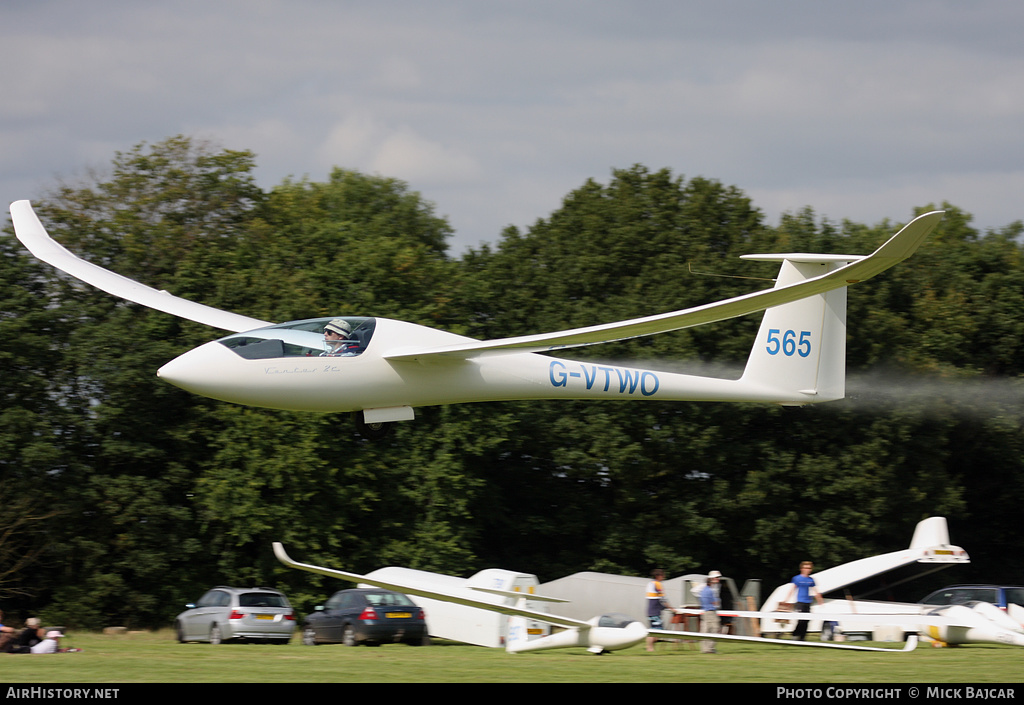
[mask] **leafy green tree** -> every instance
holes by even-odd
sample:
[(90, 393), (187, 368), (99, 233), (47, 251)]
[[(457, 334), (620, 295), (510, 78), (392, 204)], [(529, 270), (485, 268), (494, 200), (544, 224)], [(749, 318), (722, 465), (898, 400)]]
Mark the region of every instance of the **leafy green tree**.
[[(0, 481), (5, 499), (0, 531), (14, 512), (41, 518), (14, 548), (36, 559), (0, 576), (21, 604), (71, 626), (162, 625), (211, 583), (277, 584), (304, 610), (341, 585), (326, 578), (288, 570), (273, 558), (270, 543), (279, 539), (300, 560), (363, 572), (391, 564), (464, 575), (492, 565), (535, 573), (544, 581), (584, 569), (641, 575), (657, 564), (674, 574), (713, 567), (735, 576), (785, 581), (804, 557), (824, 566), (906, 546), (915, 523), (929, 514), (949, 517), (954, 541), (968, 548), (986, 579), (1020, 582), (1019, 570), (1002, 558), (1020, 542), (1014, 512), (1021, 499), (1020, 306), (1024, 293), (1019, 222), (981, 235), (967, 214), (946, 203), (947, 218), (914, 258), (849, 293), (849, 399), (794, 411), (752, 404), (525, 401), (425, 408), (381, 443), (355, 435), (349, 414), (310, 414), (241, 407), (198, 398), (158, 381), (152, 373), (165, 361), (215, 336), (207, 327), (120, 301), (35, 263), (10, 237), (0, 238)], [(614, 171), (605, 186), (591, 179), (565, 197), (561, 208), (524, 231), (509, 227), (496, 242), (453, 260), (446, 254), (450, 227), (419, 194), (400, 181), (336, 168), (325, 182), (287, 180), (265, 193), (254, 184), (253, 155), (178, 137), (116, 154), (109, 173), (59, 188), (35, 205), (53, 235), (89, 260), (174, 294), (269, 321), (340, 315), (390, 316), (486, 339), (561, 329), (669, 311), (767, 287), (775, 265), (738, 261), (738, 254), (777, 251), (868, 253), (893, 233), (897, 224), (832, 223), (805, 207), (770, 227), (742, 191), (703, 177), (688, 179), (639, 166)], [(594, 360), (638, 360), (647, 367), (735, 377), (745, 362), (759, 319), (751, 316), (710, 326), (575, 350), (571, 356)], [(47, 584), (31, 585), (30, 575), (44, 567)]]
[[(552, 402), (514, 405), (519, 437), (497, 449), (502, 474), (544, 489), (530, 498), (505, 485), (500, 497), (517, 499), (514, 511), (488, 506), (485, 537), (536, 526), (533, 542), (546, 535), (542, 551), (518, 556), (554, 576), (585, 568), (642, 574), (655, 563), (676, 571), (713, 566), (741, 575), (787, 578), (796, 560), (811, 556), (823, 566), (904, 547), (917, 520), (940, 513), (955, 522), (969, 515), (971, 492), (958, 439), (978, 424), (929, 397), (902, 401), (888, 396), (884, 405), (865, 410), (857, 400), (795, 411), (751, 405)], [(733, 263), (735, 255), (765, 251), (870, 252), (894, 232), (896, 225), (831, 224), (808, 209), (783, 217), (778, 228), (768, 228), (740, 192), (700, 178), (689, 181), (636, 167), (615, 173), (607, 188), (591, 181), (565, 198), (562, 208), (524, 233), (509, 228), (496, 247), (469, 253), (464, 260), (476, 334), (490, 337), (577, 326), (669, 310), (765, 287), (764, 283), (699, 275), (693, 272), (740, 274)], [(962, 213), (947, 205), (950, 216), (922, 255), (850, 293), (850, 361), (854, 372), (889, 364), (902, 376), (937, 372), (972, 376), (971, 362), (993, 357), (975, 343), (986, 316), (972, 276), (1005, 278), (1013, 270), (1016, 248), (1005, 233), (978, 239)], [(720, 325), (576, 352), (575, 356), (650, 360), (652, 365), (732, 360), (734, 372), (741, 367), (759, 320), (750, 317)], [(996, 317), (1009, 333), (1001, 351), (1014, 350), (1010, 316)], [(1017, 295), (1011, 288), (995, 298), (1007, 311)], [(517, 556), (496, 538), (484, 546), (501, 546), (501, 556)], [(741, 274), (770, 277), (775, 273), (749, 269)], [(1003, 252), (982, 255), (981, 242)]]
[[(58, 500), (67, 513), (46, 554), (62, 570), (48, 574), (55, 606), (50, 614), (69, 624), (100, 626), (107, 619), (127, 624), (151, 623), (181, 601), (176, 594), (180, 587), (167, 578), (205, 561), (188, 499), (192, 469), (204, 450), (195, 442), (193, 409), (205, 403), (159, 382), (152, 373), (160, 364), (202, 341), (201, 327), (118, 300), (45, 269), (39, 276), (40, 295), (49, 305), (47, 315), (59, 323), (49, 393), (68, 422), (46, 463), (36, 465), (36, 472), (59, 479)], [(116, 157), (108, 179), (61, 188), (34, 205), (55, 238), (105, 267), (188, 297), (205, 293), (190, 275), (203, 266), (219, 268), (216, 256), (263, 197), (251, 178), (252, 154), (241, 152), (213, 152), (211, 148), (177, 136), (157, 145), (141, 145)]]
[(269, 320), (290, 320), (335, 314), (388, 316), (444, 326), (448, 321), (448, 307), (452, 294), (448, 285), (454, 274), (454, 264), (447, 259), (447, 239), (452, 232), (446, 221), (434, 215), (432, 205), (399, 181), (335, 168), (326, 183), (287, 181), (271, 190), (261, 211), (258, 225), (250, 230), (246, 241), (234, 254), (233, 268), (246, 279), (243, 288), (264, 307), (260, 315)]
[[(515, 409), (517, 436), (496, 449), (498, 499), (480, 510), (488, 546), (500, 547), (503, 560), (536, 566), (535, 571), (551, 577), (586, 568), (642, 574), (655, 564), (680, 571), (698, 566), (707, 535), (721, 531), (703, 507), (713, 487), (703, 453), (716, 453), (712, 439), (696, 450), (694, 440), (708, 435), (706, 405), (617, 402), (535, 402), (494, 406), (500, 410)], [(467, 253), (463, 286), (473, 326), (469, 332), (481, 338), (580, 326), (674, 310), (756, 289), (755, 282), (695, 273), (738, 274), (736, 255), (761, 250), (772, 243), (758, 212), (739, 191), (700, 177), (687, 182), (664, 170), (655, 173), (638, 166), (615, 172), (607, 187), (591, 180), (565, 198), (562, 208), (524, 233), (509, 228), (495, 248)], [(649, 360), (651, 365), (677, 367), (679, 359), (697, 362), (746, 357), (757, 321), (742, 319), (721, 325), (717, 334), (695, 329), (572, 352), (575, 358)], [(510, 530), (529, 538), (510, 546), (501, 540)]]

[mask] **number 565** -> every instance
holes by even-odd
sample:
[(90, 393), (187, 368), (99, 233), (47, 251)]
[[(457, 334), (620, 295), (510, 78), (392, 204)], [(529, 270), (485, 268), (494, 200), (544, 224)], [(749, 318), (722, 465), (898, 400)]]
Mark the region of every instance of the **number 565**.
[(802, 357), (808, 357), (811, 351), (810, 331), (800, 331), (799, 336), (795, 330), (786, 330), (783, 334), (780, 329), (769, 329), (766, 350), (771, 355), (776, 355), (780, 353), (788, 357), (795, 353)]

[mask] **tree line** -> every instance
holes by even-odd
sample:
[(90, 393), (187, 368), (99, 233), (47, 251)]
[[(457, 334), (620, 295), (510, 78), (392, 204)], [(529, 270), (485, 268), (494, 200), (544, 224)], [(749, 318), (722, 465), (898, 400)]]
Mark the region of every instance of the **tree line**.
[[(241, 407), (196, 397), (159, 381), (153, 373), (164, 362), (220, 334), (216, 330), (110, 297), (35, 261), (9, 233), (0, 238), (0, 596), (5, 611), (73, 626), (163, 626), (212, 584), (279, 586), (305, 611), (341, 585), (324, 577), (288, 570), (273, 559), (271, 541), (281, 541), (298, 560), (360, 572), (394, 564), (461, 575), (492, 566), (534, 573), (544, 582), (585, 569), (642, 576), (657, 565), (671, 574), (714, 569), (773, 585), (788, 579), (806, 557), (820, 568), (907, 546), (917, 521), (936, 514), (948, 517), (953, 541), (970, 552), (973, 563), (936, 581), (1024, 582), (1015, 551), (1023, 536), (1015, 516), (1024, 494), (1021, 375), (1024, 365), (1024, 273), (1019, 221), (981, 234), (955, 205), (939, 204), (948, 214), (914, 258), (849, 292), (848, 400), (796, 410), (750, 404), (584, 401), (510, 402), (425, 408), (381, 442), (360, 437), (347, 414), (312, 414)], [(558, 209), (525, 230), (509, 227), (490, 245), (450, 254), (451, 226), (403, 181), (336, 168), (324, 182), (289, 179), (266, 191), (254, 182), (255, 156), (178, 136), (116, 154), (108, 171), (79, 184), (59, 183), (33, 203), (54, 239), (96, 264), (179, 296), (269, 321), (336, 315), (384, 315), (484, 339), (575, 327), (664, 312), (768, 287), (776, 264), (739, 261), (739, 254), (781, 251), (866, 254), (891, 235), (900, 224), (834, 223), (805, 208), (771, 225), (740, 188), (639, 166), (613, 171), (606, 185), (590, 179), (566, 196)], [(581, 350), (576, 357), (727, 375), (743, 367), (760, 318), (749, 318)], [(916, 599), (929, 588), (919, 581), (903, 599)]]

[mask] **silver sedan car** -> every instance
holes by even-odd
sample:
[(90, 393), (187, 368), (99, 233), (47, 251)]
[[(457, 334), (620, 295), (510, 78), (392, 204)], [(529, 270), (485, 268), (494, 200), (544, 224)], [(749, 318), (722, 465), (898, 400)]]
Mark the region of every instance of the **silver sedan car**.
[(206, 592), (198, 602), (186, 605), (187, 609), (175, 618), (175, 628), (178, 641), (183, 643), (192, 641), (218, 644), (229, 640), (252, 641), (280, 644), (287, 644), (296, 626), (295, 614), (285, 595), (277, 590), (262, 587), (244, 588), (218, 586)]

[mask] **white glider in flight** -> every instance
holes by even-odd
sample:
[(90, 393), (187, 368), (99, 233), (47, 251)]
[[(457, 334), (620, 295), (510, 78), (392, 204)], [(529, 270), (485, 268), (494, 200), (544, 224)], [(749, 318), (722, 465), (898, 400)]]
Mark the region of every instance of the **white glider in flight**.
[[(229, 335), (198, 347), (166, 363), (156, 374), (187, 391), (227, 402), (278, 409), (324, 412), (355, 412), (365, 434), (383, 432), (391, 422), (413, 420), (415, 407), (471, 402), (535, 399), (604, 399), (761, 402), (795, 406), (841, 399), (845, 393), (846, 287), (879, 274), (912, 255), (944, 215), (940, 210), (918, 216), (869, 256), (802, 253), (746, 255), (745, 259), (782, 262), (773, 288), (673, 312), (570, 330), (483, 341), (402, 321), (384, 318), (340, 316), (275, 324), (202, 305), (153, 289), (81, 259), (50, 238), (27, 200), (10, 205), (16, 235), (35, 257), (110, 294), (174, 315), (233, 332)], [(741, 378), (729, 380), (559, 358), (543, 353), (683, 329), (767, 310)], [(333, 321), (339, 333), (327, 341), (325, 334)]]

